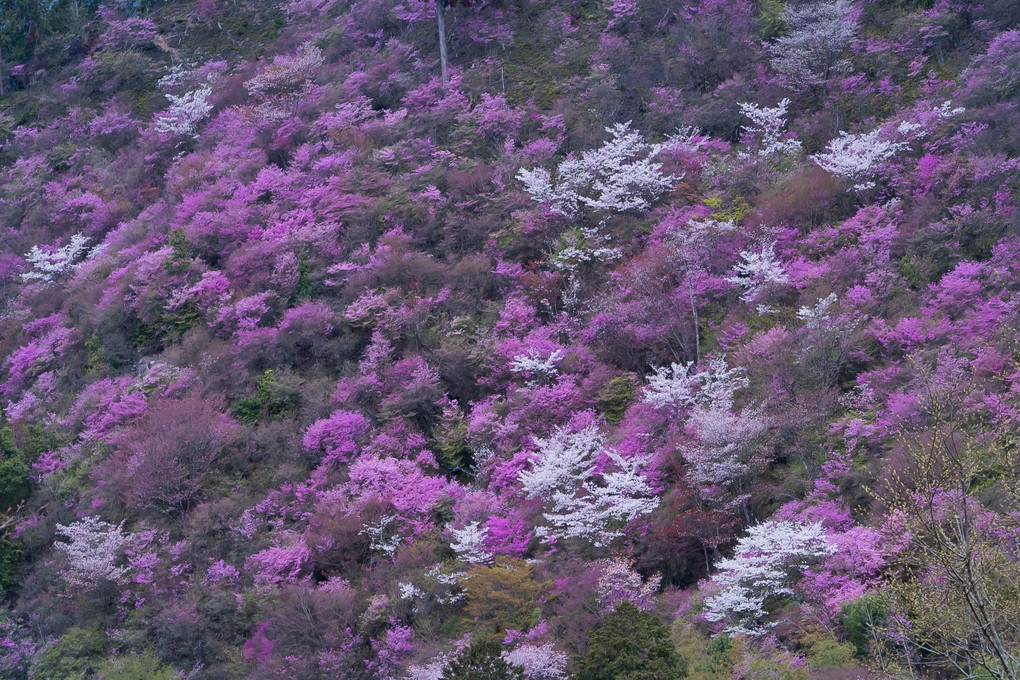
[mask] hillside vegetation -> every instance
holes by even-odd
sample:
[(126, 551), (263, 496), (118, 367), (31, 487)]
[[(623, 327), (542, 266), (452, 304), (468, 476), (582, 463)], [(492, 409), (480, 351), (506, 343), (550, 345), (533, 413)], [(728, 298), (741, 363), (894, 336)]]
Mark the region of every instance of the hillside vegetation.
[(435, 0), (108, 0), (0, 2), (0, 508), (0, 677), (16, 680), (441, 680), (1020, 679), (1020, 5), (1013, 0), (463, 0), (443, 6), (449, 77), (443, 81)]

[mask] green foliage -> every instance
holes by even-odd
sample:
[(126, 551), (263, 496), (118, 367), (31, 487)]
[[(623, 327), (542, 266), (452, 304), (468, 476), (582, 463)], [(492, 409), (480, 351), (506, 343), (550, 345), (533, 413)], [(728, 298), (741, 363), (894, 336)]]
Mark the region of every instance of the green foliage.
[(161, 316), (161, 323), (167, 330), (170, 338), (180, 338), (186, 331), (199, 324), (201, 320), (201, 316), (194, 304), (190, 302), (171, 311), (164, 312)]
[(152, 346), (158, 338), (158, 334), (155, 328), (151, 325), (143, 321), (137, 320), (133, 327), (130, 339), (130, 343), (136, 347), (143, 348)]
[(276, 420), (285, 417), (291, 413), (296, 406), (296, 394), (278, 381), (273, 370), (269, 368), (257, 380), (255, 394), (239, 400), (232, 410), (234, 417), (242, 423), (252, 423), (262, 420)]
[[(730, 221), (737, 222), (750, 214), (752, 210), (752, 206), (745, 198), (738, 196), (732, 202), (729, 208), (718, 210), (712, 213), (712, 218), (721, 221)], [(723, 202), (719, 199), (707, 199), (703, 202), (710, 207), (721, 207)]]
[(473, 459), (472, 451), (467, 442), (468, 429), (466, 420), (459, 413), (453, 417), (443, 416), (436, 440), (439, 451), (439, 460), (445, 470), (455, 473), (465, 471), (471, 466)]
[(97, 333), (92, 333), (85, 339), (84, 344), (87, 356), (84, 368), (89, 373), (95, 373), (102, 366), (103, 360), (103, 350), (102, 343)]
[(11, 455), (5, 455), (0, 464), (0, 513), (5, 509), (14, 507), (28, 496), (30, 490), (28, 478), (30, 469), (19, 453)]
[(850, 667), (854, 665), (855, 646), (847, 643), (840, 644), (831, 634), (825, 633), (818, 636), (810, 645), (807, 650), (807, 655), (813, 668), (817, 670), (824, 670)]
[(758, 678), (765, 680), (810, 680), (810, 673), (804, 668), (794, 668), (780, 660), (752, 657), (747, 664), (747, 673), (741, 677)]
[(485, 640), (475, 642), (460, 654), (444, 671), (441, 680), (524, 680), (525, 676), (520, 668), (508, 664), (500, 656), (501, 646), (497, 641)]
[(677, 650), (687, 664), (687, 680), (729, 680), (732, 676), (732, 670), (740, 660), (739, 648), (728, 635), (723, 634), (710, 638), (687, 620), (679, 619), (673, 623), (673, 634)]
[(87, 680), (93, 677), (105, 653), (106, 637), (101, 631), (94, 629), (71, 628), (54, 644), (49, 647), (41, 654), (37, 656), (29, 671), (29, 680)]
[(21, 451), (26, 461), (33, 462), (41, 454), (58, 448), (66, 444), (65, 437), (59, 433), (48, 429), (42, 423), (30, 422), (25, 426), (24, 439)]
[(19, 568), (24, 559), (24, 553), (20, 540), (3, 537), (0, 540), (0, 595), (17, 585)]
[(312, 271), (312, 265), (306, 256), (303, 254), (299, 256), (298, 267), (299, 277), (290, 301), (295, 302), (307, 299), (311, 299), (316, 289), (315, 283), (310, 275)]
[(176, 228), (171, 231), (166, 242), (173, 248), (172, 253), (164, 262), (164, 267), (168, 273), (180, 273), (187, 270), (191, 263), (193, 258), (192, 248), (182, 228)]
[(143, 678), (147, 680), (171, 680), (175, 677), (173, 668), (159, 662), (149, 654), (142, 655), (133, 654), (109, 658), (101, 663), (98, 668), (98, 675), (104, 680), (139, 680)]
[(760, 0), (757, 21), (757, 30), (759, 38), (764, 41), (769, 41), (778, 37), (783, 34), (786, 28), (785, 22), (783, 18), (785, 7), (782, 0)]
[(677, 652), (667, 627), (658, 617), (642, 611), (630, 602), (621, 602), (610, 616), (606, 617), (605, 625), (590, 634), (588, 653), (577, 661), (577, 680), (677, 680), (686, 677), (686, 665)]
[(41, 2), (29, 0), (20, 0), (16, 2), (5, 1), (0, 3), (0, 49), (3, 53), (5, 63), (18, 63), (30, 57), (32, 45), (30, 41), (30, 37), (33, 31), (37, 31), (43, 14), (43, 8)]
[(15, 507), (30, 494), (29, 478), (30, 468), (21, 452), (15, 447), (13, 433), (9, 425), (0, 429), (0, 513), (6, 509)]
[(468, 572), (466, 578), (468, 598), (464, 611), (467, 617), (465, 624), (472, 629), (476, 640), (501, 640), (507, 630), (528, 630), (539, 622), (540, 612), (536, 604), (544, 590), (543, 585), (534, 580), (534, 568), (523, 561), (499, 557), (492, 566), (477, 565)]
[(605, 383), (599, 390), (597, 404), (599, 411), (603, 413), (607, 422), (614, 425), (619, 424), (622, 420), (626, 410), (633, 401), (635, 392), (633, 383), (628, 376), (618, 376)]
[(857, 654), (862, 657), (867, 655), (873, 630), (884, 622), (888, 613), (888, 603), (882, 595), (876, 594), (867, 594), (856, 600), (845, 602), (841, 605), (841, 613), (844, 627), (848, 641), (855, 649)]

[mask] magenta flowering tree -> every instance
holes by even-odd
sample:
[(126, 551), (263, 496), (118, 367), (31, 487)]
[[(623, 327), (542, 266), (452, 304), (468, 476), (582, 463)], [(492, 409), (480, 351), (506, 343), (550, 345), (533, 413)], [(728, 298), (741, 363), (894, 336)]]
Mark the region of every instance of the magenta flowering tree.
[[(0, 583), (19, 627), (4, 631), (13, 678), (60, 675), (46, 664), (71, 658), (107, 670), (155, 659), (170, 674), (300, 679), (441, 678), (475, 639), (493, 665), (529, 678), (563, 678), (576, 669), (611, 609), (627, 600), (672, 628), (693, 673), (760, 675), (853, 677), (910, 670), (919, 679), (1015, 673), (1016, 532), (1009, 463), (1020, 409), (1015, 331), (1020, 326), (1018, 210), (1017, 10), (1012, 2), (856, 3), (844, 0), (557, 3), (297, 0), (282, 4), (203, 1), (146, 8), (115, 1), (97, 14), (41, 10), (29, 28), (0, 11), (3, 65), (0, 128), (0, 491), (21, 501), (0, 520)], [(975, 445), (927, 464), (904, 440), (940, 441), (939, 399)], [(967, 582), (952, 559), (961, 554), (994, 577)], [(438, 63), (437, 21), (445, 19), (446, 67)], [(966, 469), (965, 483), (918, 473)], [(742, 635), (726, 648), (713, 635)], [(66, 581), (73, 598), (46, 586)]]
[(119, 439), (115, 455), (108, 461), (110, 478), (116, 481), (122, 497), (131, 507), (171, 514), (187, 510), (199, 496), (204, 478), (227, 447), (236, 440), (236, 423), (220, 410), (221, 406), (217, 401), (189, 395), (183, 399), (155, 401), (148, 409), (143, 421), (130, 435)]
[(327, 418), (317, 421), (308, 428), (302, 440), (304, 447), (311, 452), (322, 455), (323, 463), (334, 461), (344, 463), (354, 458), (365, 441), (369, 430), (369, 424), (365, 418), (358, 413), (340, 409)]

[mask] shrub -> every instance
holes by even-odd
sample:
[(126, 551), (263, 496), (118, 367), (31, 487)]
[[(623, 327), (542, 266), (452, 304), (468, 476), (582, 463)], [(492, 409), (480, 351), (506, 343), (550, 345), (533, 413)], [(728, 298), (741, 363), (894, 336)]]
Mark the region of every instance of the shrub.
[(172, 680), (176, 677), (172, 667), (162, 664), (149, 654), (140, 655), (136, 654), (132, 654), (109, 658), (98, 666), (98, 676), (104, 680), (139, 680), (143, 678), (147, 680)]
[(106, 467), (110, 478), (118, 481), (123, 499), (131, 508), (170, 513), (188, 510), (198, 496), (203, 480), (225, 448), (236, 439), (236, 423), (222, 412), (222, 401), (218, 399), (190, 396), (177, 400), (157, 400), (151, 406), (145, 418), (121, 443)]
[(511, 665), (501, 658), (501, 646), (498, 642), (486, 640), (474, 643), (458, 656), (444, 671), (440, 680), (525, 680), (525, 674), (519, 667)]

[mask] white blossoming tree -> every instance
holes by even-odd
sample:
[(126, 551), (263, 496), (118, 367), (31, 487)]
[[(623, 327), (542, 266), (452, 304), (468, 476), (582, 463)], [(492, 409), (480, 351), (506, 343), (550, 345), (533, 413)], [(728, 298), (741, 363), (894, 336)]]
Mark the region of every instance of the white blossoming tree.
[(726, 621), (726, 632), (756, 636), (765, 634), (770, 626), (763, 620), (767, 615), (766, 605), (769, 597), (794, 594), (791, 587), (795, 572), (812, 561), (835, 552), (835, 546), (828, 541), (821, 523), (802, 523), (790, 521), (769, 520), (750, 528), (747, 535), (739, 540), (732, 558), (720, 560), (718, 572), (712, 580), (720, 588), (716, 594), (706, 599), (706, 618), (713, 622)]
[(88, 238), (81, 233), (71, 236), (66, 245), (59, 248), (34, 246), (25, 256), (26, 261), (32, 266), (32, 270), (21, 274), (22, 280), (26, 282), (38, 282), (44, 285), (50, 285), (63, 275), (74, 270), (77, 262), (86, 255)]
[(868, 133), (854, 134), (840, 132), (840, 136), (829, 142), (824, 153), (811, 156), (811, 160), (828, 172), (850, 183), (855, 191), (863, 191), (875, 187), (874, 178), (880, 166), (901, 150), (907, 148), (907, 144), (903, 142), (895, 142), (881, 137), (882, 132), (879, 128)]
[[(728, 282), (739, 285), (745, 289), (740, 299), (749, 304), (756, 303), (777, 287), (789, 283), (789, 277), (775, 252), (775, 242), (764, 243), (759, 251), (744, 250), (739, 253), (743, 261), (735, 265), (735, 275), (727, 278)], [(761, 314), (770, 311), (768, 307), (759, 304), (758, 310)]]
[(558, 165), (555, 180), (548, 170), (541, 168), (519, 170), (517, 177), (536, 202), (547, 204), (552, 211), (568, 217), (574, 217), (582, 207), (605, 213), (617, 213), (632, 210), (647, 210), (652, 199), (671, 188), (679, 178), (662, 173), (662, 164), (653, 160), (664, 147), (647, 143), (641, 134), (630, 129), (630, 122), (605, 128), (612, 136), (602, 147), (584, 152), (580, 158), (569, 158)]
[(771, 461), (770, 450), (757, 445), (772, 423), (760, 406), (751, 406), (735, 412), (724, 402), (696, 406), (685, 425), (692, 439), (681, 449), (687, 466), (687, 476), (703, 500), (733, 512), (742, 509), (748, 521), (750, 516), (747, 504), (751, 482), (763, 472)]
[(163, 134), (195, 136), (198, 124), (210, 115), (213, 107), (210, 101), (212, 90), (207, 84), (179, 96), (170, 94), (165, 95), (172, 104), (165, 110), (156, 115), (156, 131)]
[(548, 357), (544, 357), (534, 349), (530, 349), (527, 353), (514, 356), (509, 367), (512, 373), (524, 375), (532, 382), (554, 378), (558, 373), (558, 364), (565, 354), (561, 348), (551, 352)]
[(761, 107), (753, 103), (740, 103), (739, 107), (743, 115), (751, 122), (742, 129), (751, 134), (758, 143), (757, 156), (777, 156), (793, 155), (801, 150), (801, 143), (787, 134), (784, 130), (786, 123), (785, 117), (787, 113), (790, 102), (789, 98), (784, 98), (774, 107)]
[(552, 643), (539, 644), (524, 644), (511, 651), (506, 651), (502, 653), (503, 660), (514, 666), (520, 667), (528, 680), (561, 680), (567, 677), (566, 670), (568, 655), (556, 649)]
[[(600, 548), (621, 535), (619, 524), (652, 511), (659, 504), (643, 472), (648, 460), (638, 457), (627, 458), (607, 448), (605, 439), (594, 424), (575, 433), (559, 427), (550, 438), (534, 440), (540, 453), (531, 468), (521, 471), (518, 477), (526, 496), (543, 500), (547, 507), (544, 517), (549, 526), (538, 528), (538, 533), (552, 539), (581, 538)], [(603, 455), (610, 464), (600, 471), (599, 460)]]
[(72, 589), (89, 590), (104, 581), (121, 582), (129, 569), (117, 564), (121, 556), (119, 551), (133, 539), (132, 535), (123, 531), (122, 525), (112, 525), (96, 517), (87, 517), (69, 525), (56, 524), (57, 534), (67, 539), (67, 542), (56, 542), (54, 547), (65, 554), (68, 562), (62, 571), (65, 580)]
[(851, 63), (843, 56), (856, 44), (857, 14), (852, 0), (826, 0), (802, 4), (787, 4), (783, 16), (788, 32), (768, 46), (772, 68), (791, 89), (802, 92), (812, 87), (824, 85), (831, 77), (848, 69)]
[(653, 374), (648, 377), (648, 382), (643, 391), (642, 401), (657, 409), (669, 408), (676, 409), (692, 406), (696, 402), (699, 386), (695, 364), (691, 363), (673, 363), (668, 366), (660, 367), (653, 367)]
[(488, 563), (492, 561), (493, 555), (485, 546), (485, 541), (488, 531), (487, 527), (479, 525), (479, 522), (472, 522), (460, 529), (450, 530), (453, 537), (451, 547), (462, 561), (472, 564)]
[(684, 364), (674, 363), (666, 367), (655, 367), (643, 392), (643, 401), (658, 409), (666, 408), (679, 409), (700, 404), (714, 404), (728, 408), (732, 405), (735, 393), (749, 384), (741, 367), (730, 368), (723, 357), (718, 357), (711, 360), (707, 367), (696, 371), (693, 363)]

